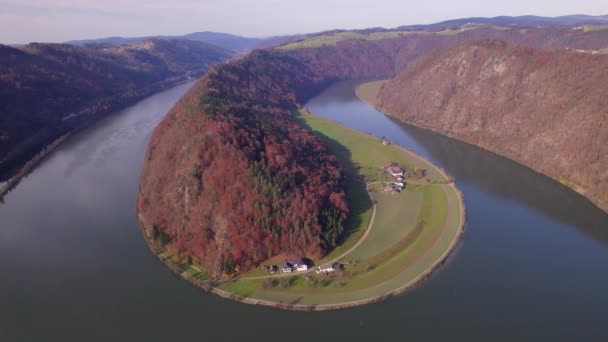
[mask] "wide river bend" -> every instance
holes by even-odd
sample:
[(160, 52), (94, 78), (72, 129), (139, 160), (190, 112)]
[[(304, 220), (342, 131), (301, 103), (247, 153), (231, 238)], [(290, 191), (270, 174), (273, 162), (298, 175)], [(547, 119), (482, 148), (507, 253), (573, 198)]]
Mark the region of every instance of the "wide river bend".
[(163, 341), (176, 340), (235, 341), (380, 341), (419, 340), (430, 341), (461, 340), (608, 341), (608, 216), (579, 195), (557, 183), (522, 166), (471, 145), (393, 121), (356, 97), (353, 82), (337, 83), (305, 105), (314, 113), (377, 136), (383, 135), (443, 167), (463, 192), (468, 212), (464, 240), (445, 266), (423, 285), (387, 301), (346, 310), (314, 313), (292, 312), (241, 304), (205, 293), (181, 280), (149, 253), (135, 219), (135, 197), (145, 149), (153, 127), (193, 83), (185, 84), (151, 97), (111, 117), (60, 146), (11, 193), (0, 207), (0, 341)]

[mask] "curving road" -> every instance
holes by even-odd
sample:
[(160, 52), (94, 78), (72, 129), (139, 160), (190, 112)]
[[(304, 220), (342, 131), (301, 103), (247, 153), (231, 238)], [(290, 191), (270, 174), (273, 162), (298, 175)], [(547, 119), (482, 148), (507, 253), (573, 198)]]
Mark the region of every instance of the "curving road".
[[(349, 254), (364, 242), (367, 238), (373, 226), (375, 220), (376, 212), (376, 205), (374, 200), (369, 190), (370, 185), (382, 183), (383, 182), (371, 182), (366, 184), (366, 190), (370, 199), (372, 203), (372, 215), (366, 231), (356, 244), (345, 252), (324, 264), (332, 264), (338, 261), (343, 258)], [(234, 278), (229, 281), (240, 280), (250, 280), (272, 278), (283, 277), (287, 277), (295, 275), (299, 275), (311, 273), (314, 271), (314, 268), (304, 271), (287, 273), (275, 275), (258, 276), (250, 277)]]

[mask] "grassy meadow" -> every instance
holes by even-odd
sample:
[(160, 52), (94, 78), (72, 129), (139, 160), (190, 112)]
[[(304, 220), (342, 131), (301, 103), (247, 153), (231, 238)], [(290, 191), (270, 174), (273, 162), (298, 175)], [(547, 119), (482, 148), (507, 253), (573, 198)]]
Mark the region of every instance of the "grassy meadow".
[[(430, 35), (434, 34), (441, 35), (455, 35), (465, 31), (479, 28), (484, 26), (478, 25), (476, 26), (467, 26), (457, 29), (448, 29), (441, 31), (434, 32), (430, 31), (408, 31), (404, 30), (364, 33), (354, 32), (350, 31), (329, 33), (310, 37), (305, 39), (293, 42), (277, 47), (277, 49), (288, 50), (307, 48), (316, 48), (324, 46), (334, 46), (340, 42), (348, 40), (358, 39), (361, 40), (371, 40), (394, 39), (411, 35)], [(498, 30), (503, 28), (499, 26), (491, 26)]]
[[(384, 146), (378, 139), (301, 110), (295, 114), (300, 123), (310, 128), (324, 140), (343, 166), (347, 176), (346, 190), (351, 210), (344, 237), (340, 245), (325, 258), (317, 261), (317, 265), (332, 260), (348, 251), (360, 241), (370, 222), (372, 203), (366, 190), (366, 182), (372, 182), (370, 193), (376, 206), (376, 216), (370, 231), (363, 241), (340, 261), (351, 265), (327, 275), (308, 274), (282, 275), (259, 277), (263, 272), (256, 270), (233, 281), (220, 284), (218, 288), (241, 296), (280, 303), (315, 305), (327, 305), (360, 301), (390, 293), (414, 281), (431, 268), (450, 248), (460, 229), (460, 209), (462, 204), (455, 190), (442, 173), (425, 160), (394, 145)], [(400, 194), (385, 193), (382, 186), (387, 177), (382, 174), (382, 167), (389, 161), (394, 161), (408, 169), (423, 168), (428, 170), (429, 182), (408, 185)]]

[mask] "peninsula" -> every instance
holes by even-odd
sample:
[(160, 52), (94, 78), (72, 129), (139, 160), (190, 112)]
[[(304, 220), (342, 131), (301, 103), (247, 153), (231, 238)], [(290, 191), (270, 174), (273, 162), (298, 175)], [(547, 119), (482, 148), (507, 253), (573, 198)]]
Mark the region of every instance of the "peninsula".
[(223, 278), (212, 277), (201, 265), (174, 254), (149, 240), (149, 245), (157, 256), (190, 283), (224, 297), (250, 304), (278, 307), (284, 309), (310, 311), (339, 309), (381, 301), (406, 290), (424, 280), (443, 263), (461, 238), (464, 231), (465, 212), (462, 196), (452, 180), (440, 169), (413, 153), (389, 142), (345, 127), (301, 109), (293, 114), (301, 125), (315, 132), (329, 148), (344, 168), (346, 197), (350, 211), (343, 233), (335, 248), (321, 258), (297, 260), (296, 255), (285, 252), (265, 260), (247, 272)]
[(319, 310), (336, 309), (378, 301), (416, 285), (443, 262), (462, 234), (464, 221), (464, 203), (452, 180), (429, 162), (383, 139), (369, 136), (317, 117), (298, 106), (318, 88), (330, 82), (311, 70), (311, 66), (290, 53), (255, 51), (246, 57), (215, 67), (186, 94), (156, 128), (147, 151), (137, 203), (138, 216), (145, 238), (154, 254), (192, 283), (226, 297), (250, 303), (297, 310)]
[[(371, 30), (328, 32), (294, 41), (274, 49), (259, 50), (211, 69), (167, 115), (154, 131), (147, 151), (139, 189), (137, 207), (141, 227), (152, 252), (194, 284), (227, 297), (245, 302), (301, 310), (322, 310), (346, 307), (380, 300), (416, 284), (444, 260), (463, 232), (464, 204), (452, 180), (433, 165), (380, 137), (371, 137), (317, 117), (302, 108), (302, 104), (334, 82), (342, 80), (392, 79), (391, 84), (406, 83), (411, 74), (422, 85), (435, 78), (419, 76), (418, 72), (433, 70), (434, 60), (450, 61), (451, 51), (463, 52), (455, 64), (444, 63), (435, 69), (445, 71), (439, 82), (447, 95), (461, 96), (459, 85), (446, 82), (461, 69), (463, 79), (494, 79), (507, 71), (501, 60), (491, 56), (517, 44), (515, 56), (530, 54), (535, 62), (550, 67), (553, 55), (566, 59), (581, 59), (579, 53), (603, 60), (604, 31), (592, 34), (585, 30), (545, 28), (522, 28), (491, 25), (463, 25), (457, 29), (422, 31), (400, 30)], [(373, 83), (359, 90), (361, 98), (373, 93), (371, 102), (384, 108), (390, 104), (402, 112), (398, 86), (391, 93), (384, 83)], [(442, 103), (435, 103), (430, 90), (411, 103), (440, 111)], [(572, 139), (564, 143), (573, 148), (585, 146), (594, 139)], [(495, 132), (499, 136), (509, 135), (520, 126), (510, 124)], [(477, 49), (491, 57), (486, 64), (475, 60)], [(535, 160), (548, 166), (553, 160), (550, 155), (540, 155)], [(544, 122), (547, 114), (533, 117), (535, 123)], [(408, 96), (415, 97), (417, 87), (408, 87)], [(587, 164), (581, 166), (582, 175), (592, 171)], [(422, 118), (396, 116), (406, 122)], [(505, 110), (520, 102), (507, 100)], [(581, 117), (585, 125), (594, 122)], [(449, 130), (433, 129), (449, 135)], [(444, 68), (452, 64), (463, 68)], [(493, 43), (496, 38), (507, 43)], [(551, 156), (559, 156), (565, 148)], [(599, 96), (593, 103), (601, 104)]]

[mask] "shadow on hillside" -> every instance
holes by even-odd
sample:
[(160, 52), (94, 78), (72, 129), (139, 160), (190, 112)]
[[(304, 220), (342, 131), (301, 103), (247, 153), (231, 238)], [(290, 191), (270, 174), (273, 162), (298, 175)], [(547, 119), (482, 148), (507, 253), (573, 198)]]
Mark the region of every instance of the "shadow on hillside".
[(313, 131), (330, 149), (331, 153), (335, 155), (339, 161), (345, 175), (345, 182), (344, 186), (347, 197), (350, 212), (345, 224), (344, 231), (341, 235), (338, 241), (338, 245), (342, 245), (350, 236), (356, 233), (361, 229), (365, 229), (368, 227), (360, 227), (363, 224), (361, 215), (372, 208), (372, 203), (367, 193), (365, 182), (363, 178), (358, 171), (358, 167), (352, 160), (352, 154), (342, 143), (320, 132), (314, 130), (301, 119), (296, 116), (296, 121), (305, 127)]

